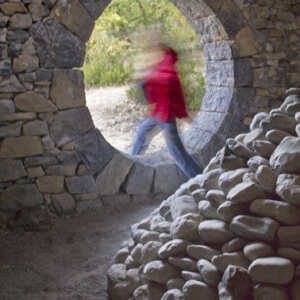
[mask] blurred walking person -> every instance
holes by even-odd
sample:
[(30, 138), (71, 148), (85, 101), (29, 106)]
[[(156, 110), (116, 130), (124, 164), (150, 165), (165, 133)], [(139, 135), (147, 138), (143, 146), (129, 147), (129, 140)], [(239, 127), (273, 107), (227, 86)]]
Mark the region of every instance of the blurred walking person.
[(179, 136), (176, 124), (176, 118), (183, 118), (188, 117), (186, 106), (180, 82), (175, 65), (178, 59), (176, 52), (165, 44), (158, 33), (154, 36), (153, 32), (146, 37), (151, 38), (147, 43), (146, 50), (155, 53), (161, 53), (160, 59), (156, 62), (141, 77), (142, 86), (147, 100), (152, 107), (150, 115), (141, 125), (138, 131), (131, 153), (133, 155), (141, 154), (148, 147), (147, 136), (157, 125), (163, 130), (168, 149), (171, 155), (178, 165), (188, 178), (192, 178), (203, 171), (191, 155), (186, 150)]

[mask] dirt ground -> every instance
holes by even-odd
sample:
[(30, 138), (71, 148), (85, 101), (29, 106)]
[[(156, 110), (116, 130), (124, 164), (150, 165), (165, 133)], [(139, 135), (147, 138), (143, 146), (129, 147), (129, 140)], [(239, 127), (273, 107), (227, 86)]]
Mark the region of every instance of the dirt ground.
[[(108, 142), (117, 149), (126, 153), (130, 153), (130, 148), (134, 139), (140, 123), (148, 116), (148, 107), (128, 98), (125, 91), (130, 87), (126, 86), (120, 87), (111, 87), (86, 90), (86, 99), (87, 105), (90, 111), (95, 125), (101, 132)], [(149, 147), (146, 153), (152, 153), (166, 146), (162, 133), (158, 130)], [(189, 112), (190, 118), (181, 119), (177, 121), (179, 132), (183, 133), (190, 125), (197, 112)]]
[(104, 211), (87, 211), (57, 220), (52, 228), (45, 232), (22, 232), (0, 231), (0, 300), (37, 300), (68, 299), (101, 300), (108, 299), (106, 274), (109, 267), (113, 262), (114, 257), (122, 242), (130, 238), (130, 226), (147, 216), (159, 205), (157, 201), (149, 204), (132, 204), (118, 212), (108, 213)]

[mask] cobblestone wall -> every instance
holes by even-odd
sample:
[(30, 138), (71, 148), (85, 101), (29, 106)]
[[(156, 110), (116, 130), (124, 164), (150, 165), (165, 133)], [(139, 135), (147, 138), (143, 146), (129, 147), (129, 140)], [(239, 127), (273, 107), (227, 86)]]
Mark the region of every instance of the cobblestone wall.
[[(86, 44), (91, 34), (96, 20), (110, 1), (106, 0), (40, 0), (0, 1), (0, 202), (0, 223), (6, 223), (19, 219), (21, 223), (30, 226), (47, 223), (49, 219), (49, 212), (60, 214), (95, 206), (112, 205), (117, 202), (140, 201), (151, 199), (153, 194), (160, 195), (171, 194), (186, 178), (172, 161), (150, 166), (120, 153), (107, 143), (94, 125), (86, 105), (82, 72), (74, 69), (83, 65)], [(184, 139), (189, 148), (202, 165), (206, 165), (209, 160), (223, 145), (226, 139), (246, 130), (253, 114), (259, 111), (267, 111), (280, 105), (286, 88), (299, 85), (300, 64), (299, 59), (300, 6), (297, 0), (242, 1), (172, 0), (190, 22), (205, 45), (207, 90), (203, 104), (196, 120)]]

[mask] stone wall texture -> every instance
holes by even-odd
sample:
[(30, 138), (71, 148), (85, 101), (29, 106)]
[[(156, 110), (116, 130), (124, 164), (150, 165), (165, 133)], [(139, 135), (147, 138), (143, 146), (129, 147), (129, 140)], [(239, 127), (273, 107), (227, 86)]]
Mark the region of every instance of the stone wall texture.
[[(173, 192), (186, 178), (174, 163), (167, 157), (154, 162), (131, 157), (119, 152), (107, 143), (99, 131), (95, 128), (85, 102), (83, 72), (73, 69), (83, 66), (86, 46), (96, 20), (110, 1), (106, 0), (0, 0), (0, 223), (10, 223), (18, 219), (21, 224), (38, 228), (38, 223), (47, 223), (51, 214), (61, 214), (102, 205), (113, 205), (113, 201), (144, 201), (156, 195), (160, 197)], [(287, 88), (300, 85), (300, 5), (298, 0), (193, 0), (183, 1), (171, 0), (189, 21), (203, 43), (206, 62), (207, 91), (200, 112), (188, 132), (183, 138), (188, 149), (200, 163), (204, 167), (229, 138), (246, 131), (256, 113), (269, 111), (281, 105)], [(26, 211), (26, 222), (19, 217)], [(286, 118), (282, 121), (286, 124), (293, 121)]]

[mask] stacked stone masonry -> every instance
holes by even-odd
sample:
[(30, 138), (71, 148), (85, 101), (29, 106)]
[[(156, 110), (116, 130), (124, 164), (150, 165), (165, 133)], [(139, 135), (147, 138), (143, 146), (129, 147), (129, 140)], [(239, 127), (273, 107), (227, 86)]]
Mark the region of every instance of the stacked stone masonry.
[(281, 107), (268, 113), (258, 113), (251, 124), (251, 131), (227, 140), (225, 146), (213, 157), (203, 173), (183, 184), (154, 211), (146, 218), (132, 226), (132, 237), (123, 243), (115, 258), (115, 263), (108, 271), (108, 287), (111, 300), (178, 300), (219, 299), (224, 300), (235, 299), (240, 300), (245, 299), (262, 300), (266, 299), (289, 300), (296, 300), (300, 298), (300, 87), (287, 90), (287, 97)]
[[(0, 223), (12, 223), (16, 221), (30, 228), (48, 227), (50, 214), (63, 214), (92, 207), (152, 199), (154, 195), (161, 197), (171, 194), (187, 179), (170, 159), (165, 159), (159, 164), (150, 165), (119, 152), (107, 143), (99, 131), (95, 128), (85, 102), (83, 73), (76, 69), (82, 66), (88, 41), (96, 21), (110, 0), (0, 0)], [(282, 103), (286, 88), (299, 85), (300, 71), (299, 59), (300, 47), (300, 6), (297, 0), (246, 1), (242, 0), (195, 0), (183, 1), (171, 0), (187, 18), (203, 43), (206, 61), (207, 89), (201, 110), (189, 131), (183, 138), (186, 145), (204, 167), (227, 139), (247, 130), (254, 114), (260, 111), (268, 112)], [(273, 148), (267, 140), (255, 143), (255, 149), (269, 153)], [(282, 117), (285, 124), (293, 123), (290, 119)], [(240, 158), (235, 164), (244, 164)]]

